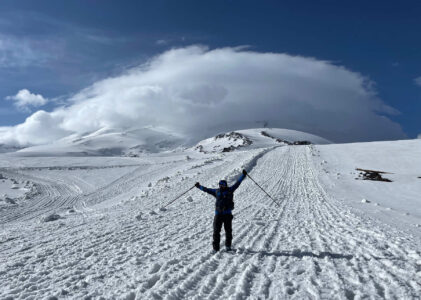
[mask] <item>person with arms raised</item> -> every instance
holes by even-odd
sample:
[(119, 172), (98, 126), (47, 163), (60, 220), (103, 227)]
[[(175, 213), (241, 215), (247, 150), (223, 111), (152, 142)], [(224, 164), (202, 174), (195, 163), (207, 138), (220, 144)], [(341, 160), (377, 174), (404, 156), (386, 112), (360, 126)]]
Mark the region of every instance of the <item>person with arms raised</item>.
[(220, 250), (220, 233), (223, 225), (224, 227), (226, 238), (225, 242), (226, 250), (229, 251), (231, 250), (232, 238), (232, 222), (233, 218), (232, 211), (234, 208), (234, 203), (233, 198), (235, 190), (239, 187), (242, 182), (247, 175), (247, 171), (243, 170), (241, 175), (234, 185), (229, 187), (226, 180), (219, 180), (219, 189), (211, 189), (203, 186), (198, 182), (194, 185), (199, 189), (215, 197), (216, 198), (215, 207), (215, 213), (213, 225), (213, 250), (216, 252)]

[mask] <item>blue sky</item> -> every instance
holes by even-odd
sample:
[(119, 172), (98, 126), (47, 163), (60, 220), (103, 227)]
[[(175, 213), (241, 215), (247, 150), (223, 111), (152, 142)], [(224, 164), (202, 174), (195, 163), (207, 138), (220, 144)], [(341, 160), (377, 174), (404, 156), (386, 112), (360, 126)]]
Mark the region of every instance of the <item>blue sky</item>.
[(400, 112), (388, 114), (387, 118), (399, 124), (407, 137), (414, 138), (421, 133), (421, 80), (417, 81), (421, 76), (421, 2), (417, 1), (204, 1), (49, 1), (17, 1), (1, 0), (0, 8), (0, 126), (10, 126), (22, 123), (36, 108), (19, 108), (11, 98), (23, 89), (53, 100), (42, 106), (43, 110), (50, 111), (66, 103), (66, 99), (101, 79), (118, 75), (172, 48), (205, 45), (211, 49), (247, 45), (251, 51), (262, 53), (286, 53), (292, 56), (309, 57), (343, 67), (368, 79), (382, 101)]

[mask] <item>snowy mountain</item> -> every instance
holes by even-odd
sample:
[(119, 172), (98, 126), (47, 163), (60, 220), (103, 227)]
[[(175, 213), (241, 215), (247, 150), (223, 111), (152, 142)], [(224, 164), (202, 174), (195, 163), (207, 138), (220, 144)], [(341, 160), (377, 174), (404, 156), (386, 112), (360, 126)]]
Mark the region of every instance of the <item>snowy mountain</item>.
[(125, 130), (108, 128), (104, 128), (94, 132), (82, 135), (72, 135), (49, 144), (25, 148), (17, 152), (19, 156), (137, 156), (141, 153), (153, 153), (171, 150), (185, 143), (185, 139), (178, 135), (154, 128), (145, 128)]
[(331, 142), (323, 138), (310, 134), (294, 130), (271, 128), (258, 128), (256, 129), (240, 130), (227, 133), (223, 133), (211, 138), (202, 141), (197, 144), (194, 149), (204, 153), (219, 152), (230, 152), (236, 150), (247, 150), (266, 147), (270, 147), (283, 145), (316, 144), (329, 144)]
[[(236, 299), (419, 299), (421, 283), (421, 140), (347, 144), (330, 144), (322, 138), (298, 132), (264, 128), (225, 133), (201, 142), (195, 147), (161, 152), (160, 141), (166, 141), (172, 136), (151, 133), (150, 145), (144, 131), (124, 134), (108, 131), (60, 141), (56, 150), (51, 146), (38, 149), (40, 153), (69, 153), (83, 149), (104, 154), (100, 149), (113, 149), (121, 143), (123, 149), (143, 145), (137, 157), (105, 156), (89, 157), (35, 157), (0, 154), (0, 299), (9, 299)], [(196, 182), (214, 189), (221, 178), (233, 185), (243, 169), (274, 199), (269, 198), (248, 176), (235, 192), (233, 218), (233, 251), (212, 253), (212, 233), (215, 201), (212, 196), (193, 187)], [(364, 180), (357, 168), (367, 172), (376, 171), (389, 181)], [(144, 145), (136, 139), (143, 136)], [(295, 141), (307, 145), (293, 145)]]
[[(74, 134), (49, 144), (29, 147), (21, 149), (17, 148), (5, 148), (4, 152), (11, 152), (16, 151), (15, 155), (22, 156), (131, 156), (135, 157), (142, 153), (158, 153), (177, 149), (188, 146), (192, 142), (190, 138), (160, 129), (150, 127), (142, 128), (128, 129), (124, 130), (115, 128), (104, 128), (94, 132), (83, 134)], [(210, 152), (216, 152), (251, 149), (297, 143), (304, 142), (315, 144), (326, 144), (330, 142), (320, 137), (302, 132), (287, 129), (257, 128), (220, 134), (214, 137), (199, 142), (194, 148), (199, 151)]]

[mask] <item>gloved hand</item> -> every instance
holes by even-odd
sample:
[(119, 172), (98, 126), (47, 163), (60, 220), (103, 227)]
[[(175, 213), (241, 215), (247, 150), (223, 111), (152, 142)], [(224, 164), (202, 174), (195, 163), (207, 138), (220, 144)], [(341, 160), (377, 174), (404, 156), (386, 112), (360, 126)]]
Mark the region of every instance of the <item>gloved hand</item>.
[(196, 182), (195, 187), (199, 188), (200, 187), (200, 183), (198, 182)]
[(247, 172), (244, 168), (242, 172), (245, 177), (247, 174)]

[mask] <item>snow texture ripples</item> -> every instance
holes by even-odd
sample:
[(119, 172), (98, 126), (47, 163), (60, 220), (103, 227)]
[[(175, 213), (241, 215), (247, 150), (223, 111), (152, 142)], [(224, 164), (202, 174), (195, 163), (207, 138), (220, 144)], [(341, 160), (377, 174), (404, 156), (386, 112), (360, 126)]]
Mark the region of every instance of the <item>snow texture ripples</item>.
[[(159, 160), (149, 164), (116, 168), (101, 184), (90, 181), (89, 176), (70, 176), (72, 173), (21, 171), (6, 170), (8, 175), (35, 182), (39, 188), (39, 195), (30, 203), (1, 214), (2, 234), (0, 240), (0, 298), (21, 299), (52, 297), (86, 298), (157, 299), (335, 299), (382, 298), (417, 299), (421, 288), (421, 262), (419, 240), (394, 228), (355, 212), (326, 192), (318, 179), (322, 168), (313, 161), (312, 146), (286, 146), (273, 149), (196, 156), (192, 159)], [(253, 166), (249, 174), (279, 202), (279, 208), (247, 178), (236, 192), (233, 226), (233, 252), (211, 253), (213, 199), (195, 189), (162, 212), (158, 208), (198, 181), (207, 186), (213, 186), (222, 178), (230, 178), (245, 166)], [(75, 212), (53, 222), (41, 223), (34, 221), (41, 216), (70, 206), (75, 208)]]

